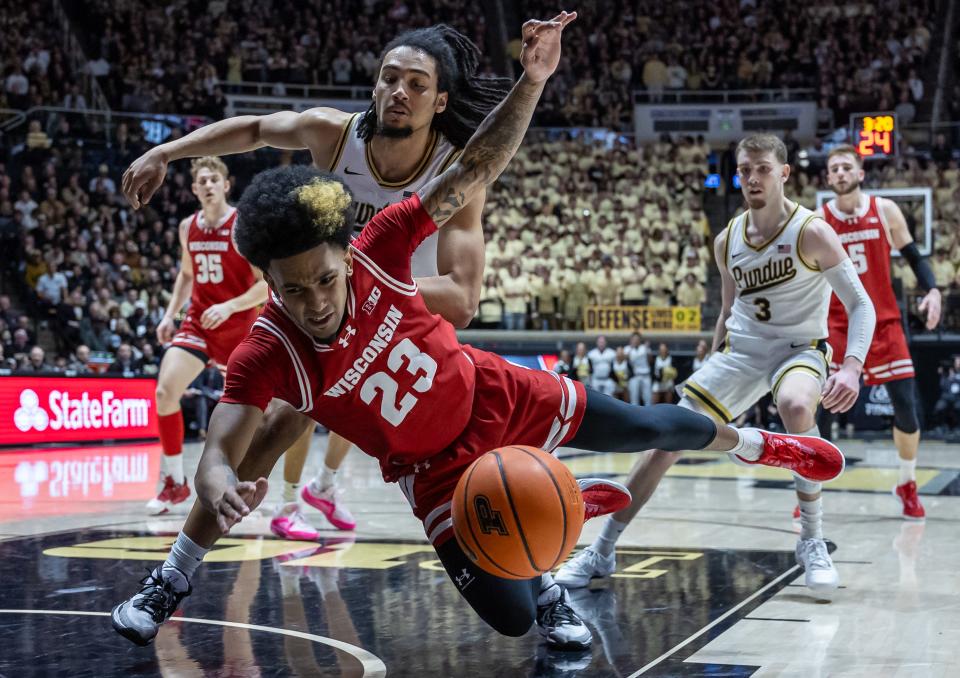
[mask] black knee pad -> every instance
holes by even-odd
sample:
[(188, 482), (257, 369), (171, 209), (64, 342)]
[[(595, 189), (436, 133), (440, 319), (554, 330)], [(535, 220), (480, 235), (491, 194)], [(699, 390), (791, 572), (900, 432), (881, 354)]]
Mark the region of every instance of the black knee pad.
[(915, 379), (911, 377), (887, 382), (885, 385), (894, 409), (894, 427), (905, 433), (910, 434), (919, 430), (919, 422), (917, 414)]

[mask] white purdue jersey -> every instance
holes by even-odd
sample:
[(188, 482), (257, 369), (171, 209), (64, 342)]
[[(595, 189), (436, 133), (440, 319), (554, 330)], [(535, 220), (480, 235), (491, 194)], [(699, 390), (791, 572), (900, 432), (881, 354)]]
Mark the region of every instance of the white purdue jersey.
[(735, 283), (735, 299), (725, 327), (731, 334), (773, 339), (791, 339), (808, 342), (827, 337), (827, 316), (832, 289), (821, 271), (801, 258), (799, 244), (804, 228), (815, 217), (814, 213), (799, 204), (779, 232), (764, 244), (757, 246), (748, 243), (746, 235), (749, 211), (732, 219), (728, 227), (725, 254), (725, 264)]
[[(368, 145), (357, 135), (357, 127), (362, 114), (355, 114), (346, 122), (329, 169), (342, 178), (353, 194), (357, 205), (356, 222), (358, 226), (354, 238), (372, 217), (387, 206), (401, 201), (419, 190), (453, 163), (461, 151), (439, 133), (432, 132), (424, 155), (408, 179), (397, 182), (389, 182), (382, 179), (377, 172)], [(434, 233), (421, 243), (412, 258), (412, 272), (414, 277), (437, 276), (437, 248), (438, 234)]]

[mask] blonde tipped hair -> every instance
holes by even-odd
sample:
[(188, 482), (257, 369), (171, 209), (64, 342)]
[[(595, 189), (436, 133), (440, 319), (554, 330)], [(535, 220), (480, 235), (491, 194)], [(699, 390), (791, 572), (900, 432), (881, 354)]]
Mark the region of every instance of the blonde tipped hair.
[(347, 207), (351, 204), (352, 200), (351, 196), (344, 188), (342, 183), (321, 178), (316, 178), (311, 182), (296, 189), (297, 199), (308, 211), (321, 236), (326, 237), (334, 233), (344, 225)]
[(213, 172), (219, 173), (225, 181), (229, 178), (229, 172), (227, 166), (219, 157), (213, 156), (205, 156), (200, 158), (192, 159), (191, 164), (190, 171), (193, 181), (196, 181), (198, 173), (202, 169), (207, 169)]
[(778, 137), (772, 134), (763, 133), (753, 135), (746, 137), (740, 141), (736, 148), (736, 157), (743, 151), (749, 153), (764, 153), (769, 152), (773, 153), (777, 161), (781, 164), (787, 164), (788, 155), (786, 147), (783, 141)]

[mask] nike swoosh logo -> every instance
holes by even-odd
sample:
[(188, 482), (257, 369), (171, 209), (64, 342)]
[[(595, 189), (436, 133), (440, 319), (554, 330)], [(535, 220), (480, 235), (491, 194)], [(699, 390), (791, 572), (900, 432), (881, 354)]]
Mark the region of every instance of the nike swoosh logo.
[(363, 173), (361, 172), (354, 172), (349, 169), (350, 168), (345, 168), (344, 173), (348, 175), (360, 175)]
[(737, 258), (743, 254), (743, 252), (741, 252), (731, 255), (731, 259)]
[(792, 348), (797, 348), (806, 346), (810, 346), (808, 342), (802, 342), (798, 343), (791, 343), (790, 346)]

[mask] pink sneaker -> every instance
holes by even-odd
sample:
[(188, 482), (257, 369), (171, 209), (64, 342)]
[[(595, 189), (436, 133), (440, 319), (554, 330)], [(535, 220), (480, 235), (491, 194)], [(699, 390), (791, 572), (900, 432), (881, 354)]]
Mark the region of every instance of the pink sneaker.
[(309, 524), (298, 507), (288, 512), (285, 507), (271, 520), (270, 529), (275, 535), (283, 539), (307, 541), (316, 541), (319, 537), (319, 533), (313, 526)]
[(336, 487), (330, 487), (317, 494), (312, 493), (310, 482), (301, 489), (301, 497), (306, 503), (320, 511), (336, 529), (351, 531), (356, 528), (356, 520), (343, 504), (338, 502)]

